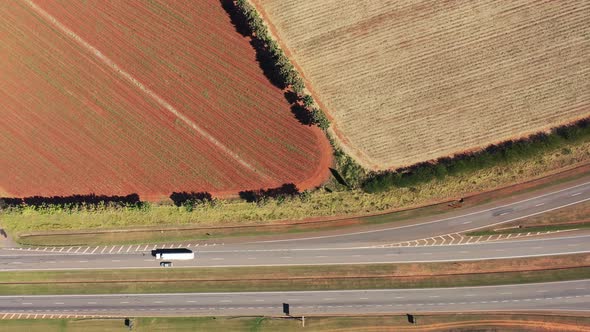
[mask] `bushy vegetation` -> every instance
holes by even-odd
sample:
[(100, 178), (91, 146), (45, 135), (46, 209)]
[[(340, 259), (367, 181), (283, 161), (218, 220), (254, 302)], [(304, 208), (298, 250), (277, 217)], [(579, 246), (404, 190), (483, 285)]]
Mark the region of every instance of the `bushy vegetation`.
[(111, 196), (90, 194), (88, 195), (54, 196), (45, 197), (43, 196), (33, 196), (22, 198), (16, 198), (0, 197), (0, 211), (17, 212), (21, 213), (26, 210), (33, 210), (42, 213), (49, 213), (64, 212), (71, 213), (85, 211), (103, 211), (115, 209), (144, 210), (150, 209), (150, 203), (141, 201), (138, 194), (131, 194), (124, 196)]
[[(262, 206), (272, 200), (276, 201), (278, 205), (280, 205), (289, 199), (300, 196), (301, 194), (295, 184), (291, 183), (286, 183), (279, 187), (275, 188), (254, 190), (242, 191), (239, 194), (240, 198), (244, 199), (247, 202), (255, 202), (258, 206)], [(302, 197), (302, 202), (304, 199)]]
[(175, 206), (182, 207), (188, 212), (192, 212), (195, 208), (199, 207), (208, 206), (212, 207), (216, 205), (218, 200), (212, 197), (211, 193), (205, 192), (175, 192), (170, 195), (170, 199), (173, 201)]
[[(571, 124), (554, 128), (548, 133), (540, 133), (518, 140), (509, 141), (496, 145), (491, 145), (481, 151), (456, 155), (451, 158), (445, 157), (432, 162), (426, 162), (393, 171), (376, 172), (369, 174), (362, 187), (366, 192), (371, 193), (386, 191), (392, 187), (412, 187), (418, 184), (430, 181), (434, 179), (442, 179), (449, 175), (454, 175), (473, 172), (484, 168), (526, 159), (550, 150), (558, 148), (566, 144), (590, 138), (590, 117)], [(563, 146), (562, 153), (567, 154), (569, 149)]]
[(336, 144), (333, 138), (329, 136), (330, 142), (333, 148), (333, 152), (335, 163), (335, 171), (338, 174), (333, 174), (337, 179), (338, 182), (340, 182), (349, 189), (356, 189), (360, 188), (366, 176), (366, 172), (364, 168), (357, 163), (340, 148)]
[(299, 103), (303, 105), (308, 113), (310, 120), (308, 124), (317, 126), (323, 130), (326, 131), (330, 125), (329, 120), (319, 108), (313, 107), (314, 103), (312, 97), (305, 93), (305, 85), (303, 80), (276, 41), (272, 39), (267, 28), (262, 19), (254, 7), (246, 0), (237, 0), (235, 3), (236, 7), (244, 18), (251, 32), (252, 37), (258, 40), (258, 51), (265, 53), (262, 57), (272, 63), (266, 65), (271, 65), (273, 68), (272, 80), (280, 82), (283, 88), (290, 87), (297, 97), (295, 103)]
[[(350, 157), (345, 154), (335, 143), (327, 131), (330, 126), (330, 122), (324, 112), (316, 106), (312, 96), (305, 93), (305, 86), (303, 81), (276, 41), (271, 38), (267, 28), (255, 8), (246, 0), (238, 0), (235, 2), (237, 8), (243, 15), (251, 32), (253, 37), (258, 39), (263, 45), (263, 50), (258, 50), (270, 53), (269, 58), (274, 62), (275, 72), (285, 87), (290, 86), (296, 97), (293, 101), (295, 105), (294, 109), (301, 110), (306, 114), (298, 114), (298, 117), (303, 124), (317, 126), (325, 132), (333, 148), (336, 163), (334, 172), (343, 188), (352, 189), (360, 187), (366, 174), (365, 170)], [(260, 205), (268, 199), (268, 197), (254, 200)]]

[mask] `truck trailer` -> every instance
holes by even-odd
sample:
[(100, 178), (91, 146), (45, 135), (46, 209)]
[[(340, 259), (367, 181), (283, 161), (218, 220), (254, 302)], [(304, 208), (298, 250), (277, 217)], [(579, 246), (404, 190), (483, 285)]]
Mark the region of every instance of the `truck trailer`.
[(193, 251), (183, 248), (178, 248), (176, 249), (158, 249), (154, 250), (154, 254), (157, 259), (168, 260), (189, 260), (194, 259), (195, 255)]

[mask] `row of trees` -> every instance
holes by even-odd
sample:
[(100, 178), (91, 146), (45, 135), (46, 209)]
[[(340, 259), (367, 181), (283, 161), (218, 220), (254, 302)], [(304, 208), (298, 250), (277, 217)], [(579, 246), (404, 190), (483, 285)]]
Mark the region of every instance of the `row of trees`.
[(209, 206), (213, 207), (218, 203), (217, 199), (212, 197), (212, 195), (208, 192), (175, 192), (170, 195), (170, 198), (176, 206), (184, 208), (187, 212), (191, 212), (198, 207)]
[(7, 209), (20, 209), (26, 207), (30, 207), (36, 210), (56, 210), (69, 211), (94, 210), (108, 208), (136, 208), (141, 209), (149, 207), (148, 203), (141, 201), (139, 195), (135, 193), (123, 196), (113, 195), (109, 196), (92, 194), (84, 195), (56, 196), (33, 196), (22, 198), (14, 198), (0, 197), (0, 210)]
[[(301, 194), (295, 184), (291, 183), (286, 183), (279, 187), (266, 189), (242, 191), (239, 194), (240, 197), (248, 202), (252, 202), (258, 205), (263, 205), (270, 200), (273, 199), (277, 200), (278, 203), (281, 203), (287, 199), (295, 197), (302, 195)], [(304, 192), (303, 197), (309, 194)]]
[[(456, 175), (510, 162), (522, 160), (549, 150), (558, 148), (568, 143), (590, 138), (590, 117), (571, 124), (554, 128), (548, 133), (539, 133), (522, 139), (510, 141), (495, 145), (491, 145), (481, 151), (456, 155), (451, 158), (445, 157), (432, 162), (425, 162), (410, 167), (398, 169), (394, 171), (371, 172), (363, 184), (363, 189), (367, 192), (371, 193), (384, 191), (392, 187), (411, 187), (435, 179), (442, 179), (448, 175)], [(568, 153), (568, 148), (564, 147), (561, 152)]]
[(236, 0), (236, 7), (243, 16), (251, 32), (253, 38), (257, 40), (257, 51), (264, 53), (260, 58), (271, 63), (263, 66), (269, 65), (273, 67), (273, 80), (280, 82), (282, 88), (290, 87), (298, 97), (296, 102), (302, 104), (309, 113), (309, 124), (317, 126), (323, 130), (326, 131), (330, 125), (329, 121), (322, 110), (314, 106), (314, 102), (312, 97), (305, 93), (305, 85), (303, 80), (276, 41), (272, 39), (266, 26), (256, 10), (247, 0)]

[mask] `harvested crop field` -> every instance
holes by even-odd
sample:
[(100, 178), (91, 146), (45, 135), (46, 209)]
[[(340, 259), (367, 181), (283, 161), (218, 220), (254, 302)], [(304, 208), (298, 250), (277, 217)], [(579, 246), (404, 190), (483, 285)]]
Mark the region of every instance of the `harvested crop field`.
[(330, 145), (318, 129), (301, 125), (293, 115), (282, 91), (269, 82), (256, 61), (256, 54), (246, 37), (237, 32), (219, 0), (187, 1), (37, 1), (21, 0), (0, 2), (0, 184), (0, 193), (13, 196), (86, 194), (91, 193), (114, 195), (137, 193), (143, 198), (159, 199), (177, 191), (205, 191), (221, 195), (248, 189), (277, 186), (293, 182), (301, 189), (319, 184), (326, 177), (330, 160)]
[(523, 136), (590, 115), (590, 2), (570, 0), (556, 2), (527, 0), (509, 1), (420, 1), (413, 0), (379, 1), (337, 0), (288, 2), (280, 0), (253, 0), (312, 88), (316, 98), (332, 117), (336, 133), (345, 149), (365, 166), (374, 169), (394, 168), (474, 149), (509, 139)]

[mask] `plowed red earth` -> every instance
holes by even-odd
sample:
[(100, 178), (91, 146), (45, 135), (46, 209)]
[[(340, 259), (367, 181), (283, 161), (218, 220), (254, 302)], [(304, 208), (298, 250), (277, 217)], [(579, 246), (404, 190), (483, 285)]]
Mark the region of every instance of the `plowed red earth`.
[(318, 184), (326, 177), (330, 161), (329, 144), (320, 131), (300, 124), (292, 114), (281, 90), (271, 85), (256, 62), (255, 53), (248, 40), (235, 30), (228, 15), (217, 0), (181, 1), (20, 1), (0, 1), (0, 186), (6, 194), (17, 196), (86, 194), (118, 194), (138, 193), (144, 199), (157, 199), (176, 191), (208, 191), (219, 196), (241, 190), (273, 187), (293, 181), (301, 190)]

